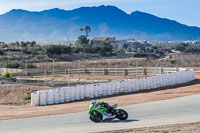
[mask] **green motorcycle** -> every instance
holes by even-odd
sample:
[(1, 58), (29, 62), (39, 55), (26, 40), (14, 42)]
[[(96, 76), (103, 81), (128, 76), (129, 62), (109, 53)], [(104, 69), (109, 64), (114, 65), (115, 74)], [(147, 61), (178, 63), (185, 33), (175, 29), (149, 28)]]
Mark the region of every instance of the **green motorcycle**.
[(121, 109), (116, 109), (118, 105), (116, 104), (112, 105), (112, 112), (110, 112), (108, 113), (107, 109), (104, 107), (100, 105), (95, 105), (91, 104), (89, 107), (89, 111), (88, 114), (90, 114), (90, 117), (89, 117), (91, 121), (95, 122), (99, 122), (107, 120), (112, 120), (116, 118), (118, 118), (120, 120), (126, 120), (128, 118), (128, 114), (125, 110)]

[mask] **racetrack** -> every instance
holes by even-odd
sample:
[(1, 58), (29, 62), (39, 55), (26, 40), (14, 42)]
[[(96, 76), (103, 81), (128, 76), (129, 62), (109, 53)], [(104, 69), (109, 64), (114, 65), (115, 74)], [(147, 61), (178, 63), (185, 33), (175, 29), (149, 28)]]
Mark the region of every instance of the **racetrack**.
[(75, 113), (63, 115), (40, 117), (21, 119), (0, 121), (0, 132), (3, 133), (36, 133), (34, 132), (41, 133), (59, 133), (91, 132), (122, 129), (135, 128), (153, 126), (182, 123), (193, 122), (200, 121), (200, 95), (192, 95), (194, 96), (189, 96), (175, 99), (160, 101), (123, 107), (129, 114), (129, 119), (126, 121), (122, 121), (116, 120), (109, 122), (98, 123), (94, 123), (89, 120), (87, 112)]

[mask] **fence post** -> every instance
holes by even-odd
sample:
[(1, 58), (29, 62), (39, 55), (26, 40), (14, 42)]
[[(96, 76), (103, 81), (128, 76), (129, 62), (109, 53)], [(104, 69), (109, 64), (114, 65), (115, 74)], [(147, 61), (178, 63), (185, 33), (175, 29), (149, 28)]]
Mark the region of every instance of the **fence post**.
[(143, 76), (147, 75), (146, 67), (145, 69), (143, 66)]
[(138, 60), (136, 63), (136, 70), (135, 68), (136, 72), (136, 79), (138, 76)]
[(47, 72), (45, 68), (44, 73), (44, 75), (47, 75)]
[(94, 65), (93, 68), (93, 81), (94, 79), (94, 74), (95, 76), (94, 71)]
[(85, 67), (84, 70), (84, 74), (88, 73), (85, 71), (87, 71)]
[(67, 74), (67, 69), (65, 69), (65, 74)]
[(180, 71), (179, 70), (178, 66), (177, 68), (176, 66), (176, 72)]
[(156, 70), (156, 74), (159, 74), (159, 69), (157, 65), (156, 69), (157, 68)]
[(123, 76), (127, 76), (128, 74), (128, 69), (124, 68), (123, 69)]
[(108, 75), (108, 69), (104, 68), (103, 71), (104, 75)]
[(160, 74), (163, 74), (163, 68), (161, 66), (160, 70)]
[(54, 76), (55, 66), (55, 60), (53, 58), (53, 74)]

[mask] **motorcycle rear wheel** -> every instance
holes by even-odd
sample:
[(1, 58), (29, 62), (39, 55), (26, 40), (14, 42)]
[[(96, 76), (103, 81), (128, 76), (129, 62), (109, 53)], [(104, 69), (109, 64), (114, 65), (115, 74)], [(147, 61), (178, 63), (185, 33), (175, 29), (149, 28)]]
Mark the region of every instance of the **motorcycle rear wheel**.
[(126, 120), (128, 118), (128, 114), (125, 110), (119, 109), (117, 109), (116, 113), (117, 111), (116, 115), (116, 119), (117, 118), (121, 120)]
[(97, 123), (97, 122), (101, 122), (103, 118), (102, 115), (98, 112), (95, 113), (97, 114), (90, 114), (90, 120)]

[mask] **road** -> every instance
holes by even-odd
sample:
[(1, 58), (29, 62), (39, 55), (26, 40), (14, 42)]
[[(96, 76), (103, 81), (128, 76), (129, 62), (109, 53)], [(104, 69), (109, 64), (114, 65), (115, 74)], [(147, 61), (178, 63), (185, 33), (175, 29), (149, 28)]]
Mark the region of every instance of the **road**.
[(167, 100), (135, 105), (123, 107), (129, 114), (129, 119), (125, 121), (114, 120), (110, 122), (96, 123), (91, 122), (88, 118), (87, 112), (74, 113), (70, 114), (60, 115), (41, 117), (30, 118), (10, 120), (6, 120), (0, 121), (0, 133), (36, 133), (34, 132), (41, 133), (60, 133), (93, 132), (111, 130), (123, 129), (136, 128), (162, 125), (182, 123), (192, 122), (196, 122), (200, 121), (200, 95), (195, 95), (179, 98)]

